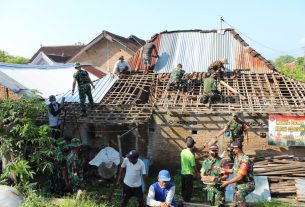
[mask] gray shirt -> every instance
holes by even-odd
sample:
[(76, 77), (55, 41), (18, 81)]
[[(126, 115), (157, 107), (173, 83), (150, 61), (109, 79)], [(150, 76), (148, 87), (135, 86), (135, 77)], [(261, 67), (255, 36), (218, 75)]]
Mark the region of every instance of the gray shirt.
[(150, 42), (151, 43), (146, 43), (143, 48), (143, 56), (146, 57), (151, 57), (153, 49), (155, 48), (156, 50), (156, 48), (155, 44), (154, 44)]

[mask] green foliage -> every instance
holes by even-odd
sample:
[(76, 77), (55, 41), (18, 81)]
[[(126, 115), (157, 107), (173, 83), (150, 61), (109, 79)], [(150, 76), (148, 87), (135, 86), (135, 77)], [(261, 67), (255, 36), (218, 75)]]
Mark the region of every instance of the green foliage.
[[(294, 79), (305, 82), (304, 62), (304, 58), (302, 57), (295, 58), (291, 56), (285, 55), (286, 56), (281, 56), (274, 61), (272, 62), (280, 72)], [(290, 62), (294, 62), (295, 66), (294, 68), (289, 68), (284, 65), (287, 63), (292, 63)]]
[(26, 64), (30, 61), (29, 60), (23, 57), (17, 56), (16, 57), (11, 55), (4, 51), (1, 51), (0, 49), (0, 62), (10, 63), (17, 64)]
[(2, 181), (6, 175), (12, 173), (17, 177), (21, 184), (21, 189), (26, 186), (36, 173), (41, 173), (52, 172), (56, 149), (53, 145), (55, 139), (49, 137), (50, 129), (48, 125), (38, 125), (36, 122), (38, 116), (47, 111), (46, 105), (36, 97), (32, 98), (22, 98), (15, 102), (8, 100), (0, 103), (0, 154), (5, 155), (10, 159), (8, 164), (4, 170), (4, 174), (2, 177)]

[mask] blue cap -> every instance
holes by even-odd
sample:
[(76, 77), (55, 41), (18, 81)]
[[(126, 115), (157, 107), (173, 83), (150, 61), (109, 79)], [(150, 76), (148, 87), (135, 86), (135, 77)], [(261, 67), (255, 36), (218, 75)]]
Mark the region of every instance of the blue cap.
[(139, 154), (137, 150), (131, 150), (126, 156), (126, 157), (131, 159), (135, 159), (139, 157)]
[(170, 181), (171, 177), (170, 179), (170, 175), (169, 171), (165, 170), (161, 170), (159, 173), (158, 177), (159, 181)]

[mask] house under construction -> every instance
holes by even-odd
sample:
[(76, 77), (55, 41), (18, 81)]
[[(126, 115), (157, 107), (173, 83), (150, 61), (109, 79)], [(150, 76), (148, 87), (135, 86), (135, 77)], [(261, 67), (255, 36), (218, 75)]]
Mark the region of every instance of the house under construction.
[[(142, 156), (149, 157), (158, 168), (167, 167), (177, 167), (180, 162), (180, 152), (185, 146), (185, 140), (186, 136), (192, 136), (199, 146), (205, 144), (220, 131), (231, 118), (231, 112), (239, 112), (242, 120), (249, 124), (249, 142), (245, 141), (244, 150), (248, 155), (265, 156), (286, 154), (291, 155), (301, 155), (302, 147), (282, 147), (268, 145), (268, 115), (304, 115), (305, 107), (305, 84), (290, 78), (276, 71), (273, 65), (252, 48), (232, 29), (224, 30), (193, 30), (162, 32), (152, 37), (153, 42), (157, 47), (159, 58), (152, 58), (154, 72), (146, 75), (140, 72), (144, 69), (142, 61), (142, 47), (128, 60), (134, 72), (130, 75), (120, 78), (108, 73), (102, 78), (95, 82), (95, 89), (93, 95), (96, 106), (93, 110), (87, 110), (88, 116), (83, 118), (79, 116), (80, 111), (78, 94), (65, 93), (65, 111), (62, 116), (64, 131), (64, 135), (68, 137), (80, 137), (85, 144), (99, 149), (109, 145), (120, 150), (123, 155), (133, 148), (138, 148)], [(218, 86), (223, 96), (221, 102), (213, 104), (210, 108), (201, 103), (200, 99), (203, 94), (203, 80), (210, 64), (214, 61), (223, 58), (229, 59), (226, 70)], [(166, 90), (170, 73), (178, 63), (182, 64), (184, 69), (189, 76), (193, 92), (185, 92), (178, 90)], [(218, 143), (221, 151), (226, 150), (226, 137), (220, 137)], [(232, 72), (236, 69), (242, 70), (241, 75), (236, 78), (232, 78)]]

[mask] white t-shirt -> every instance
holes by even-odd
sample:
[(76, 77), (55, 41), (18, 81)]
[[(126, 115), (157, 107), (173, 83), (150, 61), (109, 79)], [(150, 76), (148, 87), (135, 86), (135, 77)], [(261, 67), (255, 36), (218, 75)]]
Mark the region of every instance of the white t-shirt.
[(140, 187), (142, 183), (141, 182), (142, 176), (147, 174), (146, 173), (145, 166), (143, 161), (139, 159), (138, 160), (136, 164), (131, 163), (128, 158), (123, 159), (123, 163), (121, 165), (122, 168), (126, 168), (126, 173), (124, 179), (124, 183), (130, 187)]
[(129, 63), (125, 61), (121, 62), (120, 60), (116, 62), (114, 66), (113, 73), (116, 73), (119, 68), (120, 72), (124, 69), (125, 69), (126, 65), (128, 67), (128, 71), (131, 71), (131, 68), (129, 64), (127, 64)]

